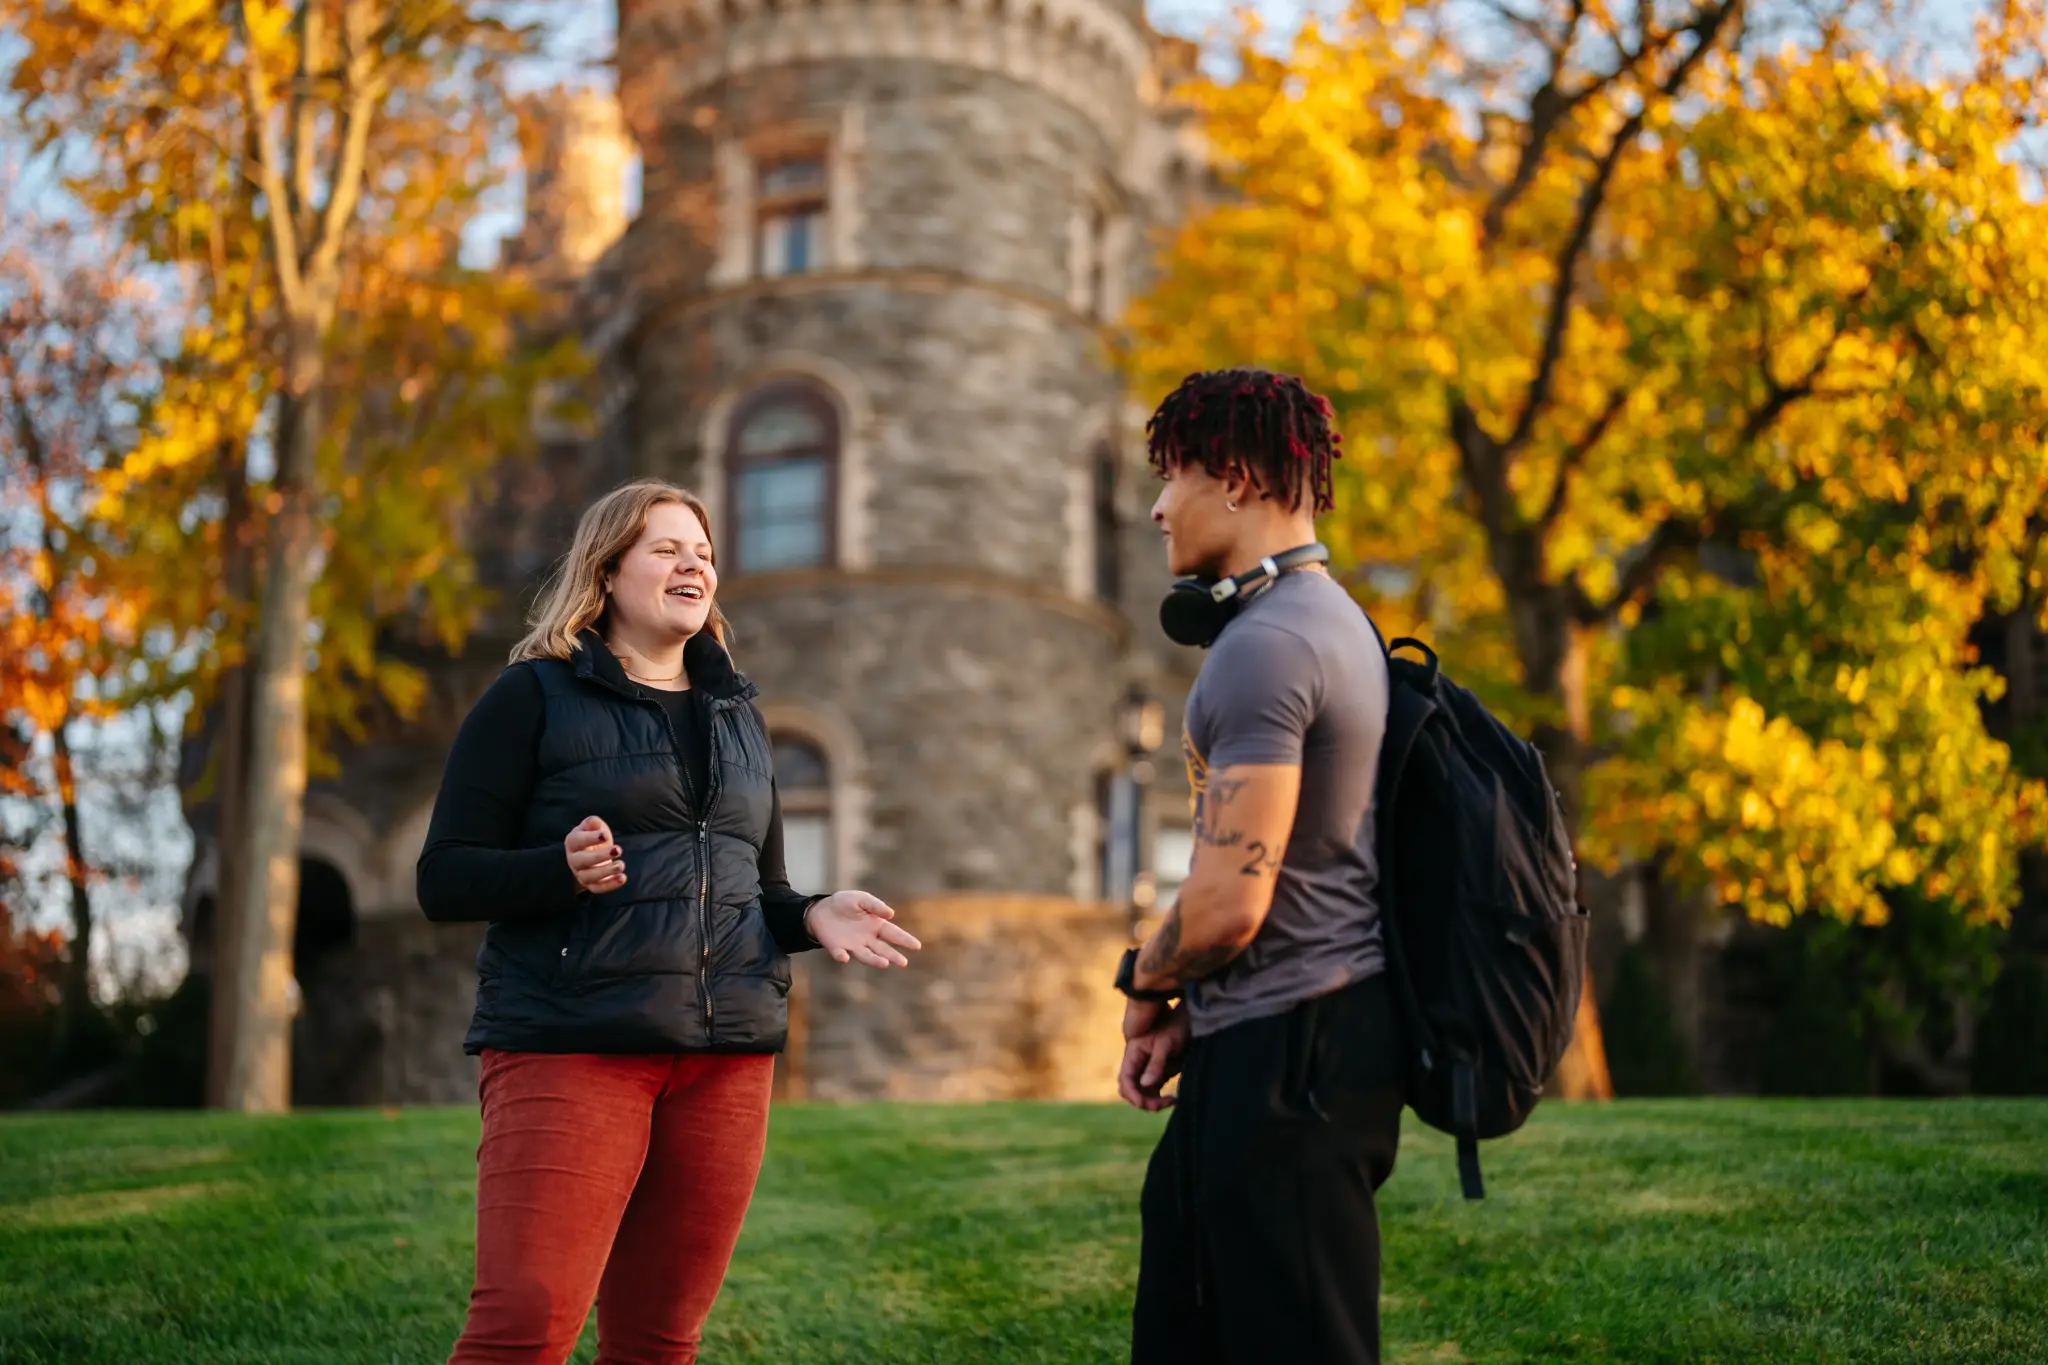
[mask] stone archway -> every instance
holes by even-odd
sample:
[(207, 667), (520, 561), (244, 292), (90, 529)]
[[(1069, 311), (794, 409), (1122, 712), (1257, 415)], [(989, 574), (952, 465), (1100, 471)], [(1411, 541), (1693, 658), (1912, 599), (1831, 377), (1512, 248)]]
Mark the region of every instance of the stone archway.
[(332, 863), (317, 857), (301, 858), (297, 924), (293, 946), (293, 968), (299, 991), (299, 1008), (293, 1024), (292, 1101), (294, 1107), (375, 1103), (381, 1089), (384, 1029), (365, 1007), (372, 997), (361, 977), (354, 948), (357, 934), (357, 910), (347, 877)]

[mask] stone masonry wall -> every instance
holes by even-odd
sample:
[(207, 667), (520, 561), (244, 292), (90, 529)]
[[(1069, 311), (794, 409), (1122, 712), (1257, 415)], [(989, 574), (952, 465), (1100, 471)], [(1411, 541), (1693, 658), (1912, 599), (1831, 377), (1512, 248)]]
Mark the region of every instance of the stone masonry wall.
[(836, 582), (824, 577), (808, 591), (735, 596), (724, 607), (735, 621), (739, 664), (762, 688), (765, 705), (797, 707), (848, 727), (858, 736), (866, 792), (865, 839), (854, 871), (865, 887), (889, 899), (961, 891), (1064, 894), (1072, 884), (1071, 813), (1076, 804), (1093, 802), (1095, 739), (1112, 724), (1114, 639), (1102, 626), (1014, 597), (945, 584)]
[(1093, 803), (1095, 775), (1113, 723), (1122, 628), (1111, 612), (1063, 596), (1071, 554), (1070, 499), (1090, 420), (1112, 412), (1119, 392), (1093, 324), (1068, 309), (1068, 230), (1080, 172), (1109, 169), (1110, 147), (1081, 112), (1030, 85), (927, 61), (817, 62), (727, 81), (677, 108), (650, 160), (649, 214), (684, 238), (717, 216), (702, 201), (716, 181), (715, 144), (791, 126), (840, 127), (847, 105), (862, 109), (856, 194), (860, 267), (705, 292), (681, 278), (642, 332), (638, 412), (643, 468), (716, 491), (724, 432), (707, 427), (724, 405), (798, 356), (833, 366), (850, 421), (842, 476), (857, 492), (841, 553), (871, 569), (729, 577), (720, 594), (740, 633), (739, 656), (769, 703), (805, 707), (857, 734), (869, 797), (858, 871), (881, 894), (1063, 894), (1074, 884), (1074, 809)]
[(967, 897), (908, 901), (899, 907), (900, 918), (926, 945), (910, 971), (882, 973), (835, 965), (812, 954), (803, 959), (800, 1025), (805, 1044), (790, 1074), (788, 1093), (821, 1100), (876, 1098), (935, 1101), (1037, 1098), (1111, 1100), (1121, 1051), (1122, 998), (1111, 987), (1117, 958), (1129, 942), (1126, 919), (1117, 907), (1055, 898)]
[(470, 1104), (477, 1098), (477, 1063), (461, 1049), (476, 998), (475, 960), (482, 936), (483, 925), (434, 925), (416, 914), (358, 920), (353, 944), (324, 955), (302, 983), (303, 1007), (293, 1030), (294, 1103), (314, 1105), (421, 1104)]
[(976, 289), (923, 291), (863, 279), (827, 288), (707, 302), (650, 338), (642, 359), (643, 461), (648, 470), (696, 484), (711, 483), (705, 462), (722, 454), (723, 432), (705, 432), (706, 419), (717, 400), (776, 377), (788, 355), (823, 358), (850, 372), (869, 421), (848, 437), (854, 464), (842, 470), (865, 494), (856, 518), (870, 563), (971, 567), (1053, 585), (1062, 582), (1069, 544), (1070, 471), (1085, 458), (1088, 419), (1111, 408), (1116, 391), (1094, 336), (1043, 306)]
[[(972, 564), (992, 571), (1056, 579), (1062, 570), (1070, 475), (1091, 418), (1113, 411), (1120, 392), (1093, 322), (1069, 310), (1069, 224), (1085, 175), (1111, 172), (1111, 151), (1081, 113), (1031, 86), (931, 63), (821, 63), (729, 82), (704, 96), (705, 127), (680, 117), (668, 126), (649, 162), (648, 214), (634, 247), (655, 279), (640, 357), (638, 420), (644, 468), (704, 484), (705, 421), (718, 399), (774, 374), (779, 356), (824, 357), (856, 374), (873, 424), (859, 438), (872, 562)], [(715, 145), (721, 137), (747, 138), (786, 124), (832, 126), (848, 102), (865, 111), (853, 192), (859, 225), (861, 267), (702, 293), (702, 235), (715, 221)]]

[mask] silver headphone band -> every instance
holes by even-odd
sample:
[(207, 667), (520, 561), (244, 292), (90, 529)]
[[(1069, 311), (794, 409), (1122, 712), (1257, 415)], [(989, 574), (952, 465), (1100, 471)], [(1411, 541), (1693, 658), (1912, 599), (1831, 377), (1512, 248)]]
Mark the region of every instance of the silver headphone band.
[[(1220, 603), (1279, 577), (1284, 573), (1313, 564), (1330, 562), (1329, 550), (1321, 542), (1313, 542), (1275, 555), (1262, 558), (1257, 568), (1239, 576), (1223, 579), (1211, 591), (1211, 596)], [(1222, 591), (1228, 585), (1229, 591)]]

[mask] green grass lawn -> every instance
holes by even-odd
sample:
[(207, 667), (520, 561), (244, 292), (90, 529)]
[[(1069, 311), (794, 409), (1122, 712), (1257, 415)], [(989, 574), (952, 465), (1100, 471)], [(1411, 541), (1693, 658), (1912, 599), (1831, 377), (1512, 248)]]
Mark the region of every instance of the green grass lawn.
[[(2048, 1102), (1698, 1102), (1545, 1108), (1525, 1133), (1488, 1147), (1492, 1198), (1470, 1207), (1458, 1198), (1448, 1141), (1413, 1125), (1384, 1201), (1388, 1354), (1393, 1361), (2048, 1361)], [(437, 1362), (458, 1330), (470, 1273), (476, 1117), (468, 1111), (316, 1112), (280, 1119), (143, 1113), (0, 1118), (0, 1363)], [(706, 1362), (935, 1362), (951, 1365), (1122, 1360), (1137, 1241), (1136, 1188), (1160, 1119), (1106, 1106), (875, 1107), (780, 1108), (747, 1232), (708, 1331)]]

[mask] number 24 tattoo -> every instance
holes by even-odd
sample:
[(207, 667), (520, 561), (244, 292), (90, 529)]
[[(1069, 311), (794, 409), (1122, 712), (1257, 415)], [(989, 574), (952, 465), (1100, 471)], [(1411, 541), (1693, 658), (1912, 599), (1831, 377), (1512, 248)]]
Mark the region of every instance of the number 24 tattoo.
[(1250, 857), (1240, 870), (1242, 875), (1250, 877), (1269, 875), (1277, 871), (1282, 864), (1285, 851), (1284, 847), (1270, 849), (1263, 841), (1252, 841), (1246, 847)]

